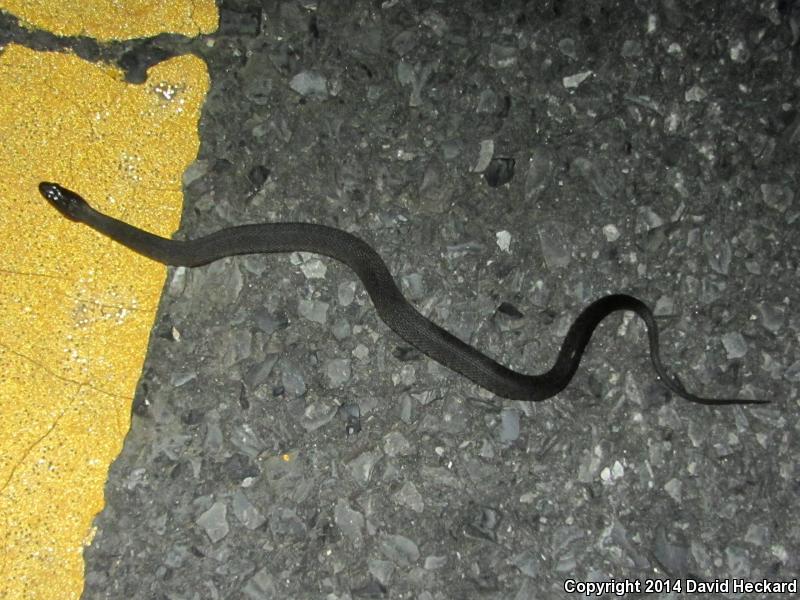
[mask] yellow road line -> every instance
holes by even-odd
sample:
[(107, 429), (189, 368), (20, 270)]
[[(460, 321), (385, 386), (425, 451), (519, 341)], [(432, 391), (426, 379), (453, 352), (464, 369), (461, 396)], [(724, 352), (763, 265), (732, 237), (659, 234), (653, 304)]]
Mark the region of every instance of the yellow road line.
[(0, 54), (0, 76), (4, 92), (0, 107), (0, 240), (0, 426), (0, 598), (78, 598), (83, 588), (83, 547), (91, 538), (91, 520), (103, 505), (103, 488), (110, 463), (117, 456), (129, 426), (130, 403), (140, 373), (166, 268), (140, 257), (80, 225), (66, 220), (37, 194), (39, 180), (55, 180), (83, 194), (100, 209), (167, 237), (178, 227), (181, 209), (181, 175), (198, 151), (197, 122), (209, 83), (205, 64), (193, 55), (172, 59), (153, 68), (145, 85), (126, 84), (120, 72), (61, 53), (39, 53), (11, 44)]

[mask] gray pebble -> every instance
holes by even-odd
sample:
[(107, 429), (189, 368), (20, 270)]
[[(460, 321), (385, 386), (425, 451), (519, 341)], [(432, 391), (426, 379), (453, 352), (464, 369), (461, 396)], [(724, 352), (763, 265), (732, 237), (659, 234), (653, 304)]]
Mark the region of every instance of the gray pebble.
[(406, 567), (416, 562), (420, 558), (420, 553), (416, 544), (410, 539), (401, 535), (385, 535), (382, 540), (380, 546), (381, 552), (390, 560), (398, 565)]
[(199, 516), (196, 522), (205, 532), (212, 541), (216, 543), (226, 537), (229, 531), (229, 526), (226, 518), (227, 508), (224, 502), (217, 501), (206, 511)]
[(336, 388), (341, 387), (349, 382), (351, 377), (351, 363), (350, 359), (339, 358), (326, 361), (324, 366), (328, 385), (332, 388)]
[(319, 73), (308, 71), (302, 71), (293, 77), (290, 82), (290, 88), (303, 96), (319, 99), (324, 99), (328, 96), (327, 79)]

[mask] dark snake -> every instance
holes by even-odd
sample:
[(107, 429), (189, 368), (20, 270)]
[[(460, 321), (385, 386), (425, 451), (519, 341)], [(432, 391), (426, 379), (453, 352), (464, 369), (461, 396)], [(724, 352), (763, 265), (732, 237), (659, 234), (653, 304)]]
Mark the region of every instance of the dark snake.
[(167, 265), (194, 267), (210, 263), (228, 256), (265, 253), (308, 252), (328, 256), (349, 266), (362, 282), (382, 321), (408, 343), (439, 363), (461, 374), (487, 390), (505, 398), (535, 402), (553, 397), (567, 386), (576, 372), (585, 349), (595, 329), (604, 318), (617, 311), (633, 311), (646, 323), (651, 362), (663, 385), (676, 395), (691, 402), (708, 405), (757, 404), (769, 402), (765, 400), (715, 398), (700, 397), (687, 391), (678, 378), (669, 375), (660, 360), (658, 327), (653, 313), (645, 303), (629, 294), (613, 294), (602, 297), (588, 305), (569, 328), (553, 367), (543, 374), (529, 375), (510, 370), (454, 336), (425, 317), (405, 299), (380, 255), (363, 240), (342, 230), (310, 223), (267, 223), (230, 227), (197, 239), (180, 241), (159, 237), (95, 210), (78, 194), (54, 183), (41, 182), (38, 189), (47, 201), (69, 219), (83, 223), (140, 254)]

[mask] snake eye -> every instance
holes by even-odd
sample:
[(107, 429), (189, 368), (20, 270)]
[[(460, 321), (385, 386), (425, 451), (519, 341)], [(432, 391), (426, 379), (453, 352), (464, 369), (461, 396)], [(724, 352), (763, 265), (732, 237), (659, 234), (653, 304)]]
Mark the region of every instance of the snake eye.
[(40, 192), (48, 201), (53, 202), (57, 202), (60, 195), (59, 185), (47, 182), (41, 182), (38, 187)]

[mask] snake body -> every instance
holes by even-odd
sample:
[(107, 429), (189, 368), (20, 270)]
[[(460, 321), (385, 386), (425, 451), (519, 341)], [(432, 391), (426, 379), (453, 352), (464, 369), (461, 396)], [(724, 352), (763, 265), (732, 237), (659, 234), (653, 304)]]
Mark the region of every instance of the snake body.
[(381, 256), (364, 241), (350, 233), (323, 225), (304, 223), (267, 223), (230, 227), (197, 239), (180, 241), (159, 237), (95, 210), (78, 194), (55, 183), (41, 182), (38, 189), (47, 201), (69, 219), (83, 223), (140, 254), (167, 265), (197, 267), (233, 255), (303, 251), (327, 256), (343, 263), (353, 270), (365, 287), (381, 320), (407, 342), (434, 360), (468, 378), (480, 386), (504, 398), (535, 402), (553, 397), (568, 385), (578, 368), (582, 356), (595, 328), (609, 314), (619, 311), (633, 311), (646, 323), (651, 361), (662, 383), (674, 394), (688, 401), (709, 405), (752, 404), (765, 401), (744, 399), (704, 398), (688, 392), (678, 379), (669, 375), (660, 360), (658, 327), (653, 313), (645, 303), (629, 294), (614, 294), (601, 297), (587, 306), (570, 327), (552, 368), (542, 374), (528, 375), (508, 369), (426, 318), (405, 299)]

